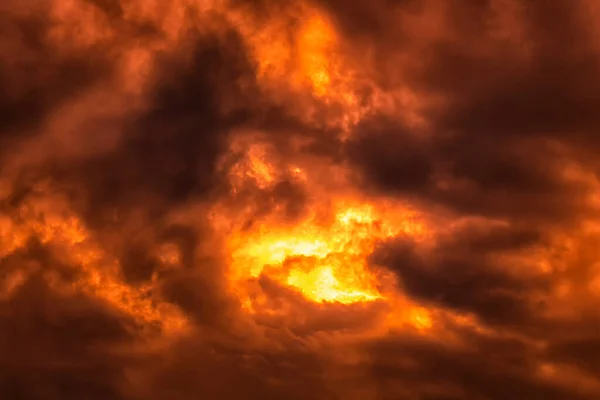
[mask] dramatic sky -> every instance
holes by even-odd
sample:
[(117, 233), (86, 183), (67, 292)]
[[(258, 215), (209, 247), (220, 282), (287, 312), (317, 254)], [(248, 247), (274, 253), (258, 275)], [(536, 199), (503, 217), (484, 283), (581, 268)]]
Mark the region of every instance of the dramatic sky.
[(4, 0), (0, 4), (0, 399), (13, 400), (585, 400), (600, 398), (600, 4), (594, 0)]

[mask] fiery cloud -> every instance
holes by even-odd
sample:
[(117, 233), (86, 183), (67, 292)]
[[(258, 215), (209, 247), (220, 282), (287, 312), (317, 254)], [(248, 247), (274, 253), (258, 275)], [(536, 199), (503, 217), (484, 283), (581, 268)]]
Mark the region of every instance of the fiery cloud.
[(598, 165), (600, 114), (598, 8), (593, 1), (530, 2), (517, 0), (464, 1), (212, 0), (140, 1), (85, 0), (5, 1), (0, 9), (0, 399), (336, 399), (365, 400), (410, 399), (599, 399), (600, 245)]

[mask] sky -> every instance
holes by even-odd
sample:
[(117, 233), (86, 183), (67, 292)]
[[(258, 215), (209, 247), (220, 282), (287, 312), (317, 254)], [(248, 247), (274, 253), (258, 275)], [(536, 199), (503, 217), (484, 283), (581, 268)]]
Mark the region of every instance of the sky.
[(20, 400), (190, 400), (194, 399), (329, 400), (584, 400), (600, 398), (600, 170), (600, 5), (594, 0), (558, 0), (539, 2), (520, 0), (170, 0), (3, 0), (0, 9), (0, 398)]

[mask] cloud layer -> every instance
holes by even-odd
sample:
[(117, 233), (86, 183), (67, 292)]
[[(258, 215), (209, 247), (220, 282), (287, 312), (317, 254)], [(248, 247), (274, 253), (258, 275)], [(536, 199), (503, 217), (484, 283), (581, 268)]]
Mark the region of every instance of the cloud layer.
[(303, 399), (326, 400), (593, 399), (600, 397), (600, 318), (600, 255), (598, 153), (600, 44), (597, 29), (600, 11), (593, 1), (554, 0), (551, 4), (515, 0), (295, 1), (283, 5), (273, 1), (176, 0), (171, 2), (56, 0), (48, 2), (7, 0), (0, 5), (0, 255), (0, 397), (10, 399)]

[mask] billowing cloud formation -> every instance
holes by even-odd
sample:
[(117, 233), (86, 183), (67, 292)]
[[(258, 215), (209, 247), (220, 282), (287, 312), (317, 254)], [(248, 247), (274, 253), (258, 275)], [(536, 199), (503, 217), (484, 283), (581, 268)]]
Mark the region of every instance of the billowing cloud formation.
[(594, 1), (529, 2), (516, 0), (464, 1), (265, 1), (177, 0), (172, 2), (56, 0), (47, 2), (7, 0), (0, 5), (0, 367), (0, 397), (10, 399), (342, 399), (359, 400), (416, 399), (599, 399), (600, 257), (598, 154), (600, 43), (597, 39), (600, 11)]

